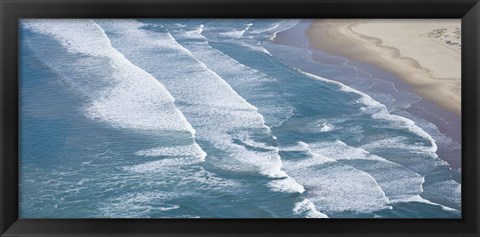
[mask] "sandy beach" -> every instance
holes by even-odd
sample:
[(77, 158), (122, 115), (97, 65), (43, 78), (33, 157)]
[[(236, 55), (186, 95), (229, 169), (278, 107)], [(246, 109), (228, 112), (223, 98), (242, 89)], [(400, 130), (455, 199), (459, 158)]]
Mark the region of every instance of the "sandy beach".
[(372, 64), (384, 70), (392, 73), (412, 86), (413, 91), (424, 98), (428, 99), (445, 109), (461, 115), (461, 53), (460, 20), (454, 19), (445, 19), (439, 20), (435, 19), (409, 20), (388, 19), (376, 20), (337, 19), (333, 20), (316, 20), (307, 31), (311, 46), (331, 54), (343, 56), (362, 62)]

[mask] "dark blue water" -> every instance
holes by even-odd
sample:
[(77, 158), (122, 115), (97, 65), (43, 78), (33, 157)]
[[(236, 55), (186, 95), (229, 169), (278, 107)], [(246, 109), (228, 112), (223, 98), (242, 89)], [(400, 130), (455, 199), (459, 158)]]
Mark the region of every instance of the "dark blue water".
[[(315, 64), (305, 49), (269, 43), (275, 33), (296, 25), (298, 21), (270, 20), (28, 20), (21, 23), (20, 212), (21, 218), (83, 218), (102, 217), (111, 218), (134, 217), (167, 218), (290, 218), (319, 217), (347, 218), (368, 217), (417, 217), (460, 218), (460, 184), (450, 166), (437, 156), (438, 144), (432, 134), (405, 117), (391, 114), (389, 102), (336, 82), (341, 78), (358, 77), (358, 72), (350, 66)], [(293, 63), (316, 67), (321, 73), (309, 74)], [(394, 104), (413, 103), (408, 100), (399, 102), (390, 100)]]

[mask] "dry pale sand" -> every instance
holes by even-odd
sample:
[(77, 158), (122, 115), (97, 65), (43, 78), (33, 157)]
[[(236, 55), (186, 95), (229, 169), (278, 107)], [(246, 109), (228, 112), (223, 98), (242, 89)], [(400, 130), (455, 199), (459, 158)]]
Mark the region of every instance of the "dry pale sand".
[(460, 31), (461, 23), (460, 19), (381, 19), (367, 20), (345, 19), (334, 19), (330, 20), (318, 20), (313, 23), (307, 32), (312, 47), (318, 48), (331, 54), (341, 55), (355, 60), (375, 65), (394, 74), (411, 85), (413, 90), (419, 95), (432, 101), (446, 109), (455, 112), (460, 116), (461, 112), (461, 49)]

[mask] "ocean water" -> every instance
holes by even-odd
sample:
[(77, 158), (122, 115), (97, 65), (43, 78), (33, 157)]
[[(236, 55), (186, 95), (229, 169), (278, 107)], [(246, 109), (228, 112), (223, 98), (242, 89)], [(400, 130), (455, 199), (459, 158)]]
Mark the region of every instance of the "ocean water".
[(418, 96), (393, 90), (390, 96), (361, 86), (372, 82), (371, 73), (376, 73), (368, 65), (346, 64), (345, 59), (323, 54), (304, 47), (272, 43), (273, 39), (278, 32), (308, 24), (297, 20), (238, 19), (234, 20), (194, 19), (109, 20), (21, 20), (20, 30), (20, 218), (410, 218), (461, 218), (461, 189), (460, 170), (451, 167), (442, 156), (442, 150), (459, 151), (460, 145), (433, 124), (398, 108), (405, 108), (419, 100)]

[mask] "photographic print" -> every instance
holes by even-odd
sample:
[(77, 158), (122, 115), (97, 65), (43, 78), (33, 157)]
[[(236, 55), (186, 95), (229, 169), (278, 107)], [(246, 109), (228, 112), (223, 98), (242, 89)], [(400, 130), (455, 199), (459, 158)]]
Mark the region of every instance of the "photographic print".
[(461, 218), (461, 19), (20, 19), (19, 25), (19, 218)]

